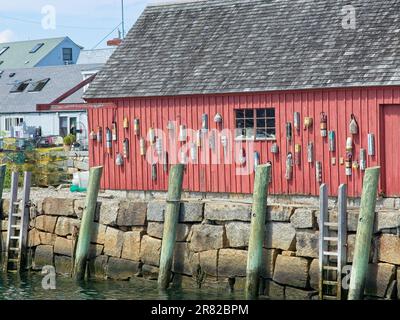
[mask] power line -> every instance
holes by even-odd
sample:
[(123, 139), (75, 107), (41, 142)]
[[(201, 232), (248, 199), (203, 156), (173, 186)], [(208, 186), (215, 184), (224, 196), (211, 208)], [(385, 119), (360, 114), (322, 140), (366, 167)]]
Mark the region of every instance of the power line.
[[(101, 27), (91, 27), (75, 26), (71, 26), (59, 24), (57, 24), (57, 28), (79, 29), (94, 30), (105, 30), (109, 28)], [(11, 20), (19, 22), (26, 23), (41, 25), (41, 22), (36, 21), (32, 20), (24, 19), (13, 17), (6, 16), (0, 15), (0, 18), (3, 19)]]
[(107, 38), (116, 30), (120, 27), (122, 23), (119, 23), (114, 29), (103, 38), (91, 49), (93, 50), (95, 49)]

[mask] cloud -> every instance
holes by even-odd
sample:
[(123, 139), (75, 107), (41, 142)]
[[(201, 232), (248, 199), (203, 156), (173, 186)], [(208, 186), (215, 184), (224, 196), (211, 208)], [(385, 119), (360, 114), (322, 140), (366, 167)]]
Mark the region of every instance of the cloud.
[(0, 31), (0, 43), (3, 43), (12, 41), (14, 37), (14, 33), (12, 30), (8, 29), (5, 29), (7, 30)]

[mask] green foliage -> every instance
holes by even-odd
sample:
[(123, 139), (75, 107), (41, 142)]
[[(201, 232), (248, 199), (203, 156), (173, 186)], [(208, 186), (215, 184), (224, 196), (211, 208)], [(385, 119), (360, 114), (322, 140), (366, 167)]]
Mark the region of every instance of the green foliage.
[(64, 145), (68, 145), (69, 146), (76, 142), (76, 138), (75, 135), (71, 134), (70, 134), (66, 136), (65, 136), (63, 140), (64, 141)]

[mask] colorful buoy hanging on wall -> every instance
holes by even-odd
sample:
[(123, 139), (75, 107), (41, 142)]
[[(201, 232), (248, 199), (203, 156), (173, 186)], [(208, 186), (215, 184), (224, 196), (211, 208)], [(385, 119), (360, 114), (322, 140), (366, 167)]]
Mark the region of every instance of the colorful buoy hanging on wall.
[(155, 181), (157, 180), (157, 166), (156, 164), (152, 164), (151, 173), (152, 180)]
[(123, 147), (123, 154), (125, 159), (128, 159), (129, 157), (129, 141), (127, 137), (125, 140), (124, 138)]
[(152, 127), (150, 127), (148, 137), (149, 137), (149, 141), (151, 145), (154, 145), (156, 140), (155, 131), (156, 130)]
[(368, 134), (368, 155), (371, 156), (375, 156), (375, 135), (373, 134)]
[(300, 130), (300, 113), (298, 112), (294, 112), (294, 127), (297, 132), (301, 131)]
[(123, 128), (125, 129), (129, 129), (129, 121), (127, 117), (124, 117), (123, 122)]
[(260, 162), (260, 156), (258, 152), (256, 152), (258, 151), (254, 152), (254, 169), (255, 171), (258, 166), (259, 166)]
[(314, 155), (314, 147), (313, 142), (309, 142), (307, 148), (307, 159), (308, 163), (313, 163)]
[(202, 117), (202, 131), (204, 132), (208, 132), (209, 126), (208, 122), (209, 118), (208, 119), (208, 114), (203, 114)]
[(292, 131), (292, 125), (289, 121), (287, 124), (286, 122), (286, 137), (288, 141), (291, 141), (293, 136)]
[(296, 144), (295, 147), (295, 165), (301, 165), (301, 146), (300, 144)]
[(181, 142), (185, 142), (187, 139), (187, 130), (185, 125), (180, 125), (179, 140)]
[(94, 140), (93, 141), (97, 140), (97, 135), (93, 129), (92, 131), (91, 131), (89, 136), (90, 140)]
[(322, 137), (326, 137), (327, 135), (327, 115), (323, 112), (321, 112), (320, 117), (320, 133)]
[(318, 183), (322, 183), (322, 163), (320, 161), (316, 161), (316, 179)]
[(293, 157), (292, 153), (289, 152), (286, 159), (286, 168), (285, 177), (287, 180), (291, 180), (293, 175)]
[(140, 134), (140, 120), (136, 118), (135, 120), (134, 118), (134, 135), (137, 136)]
[(112, 141), (117, 141), (117, 125), (114, 121), (112, 124)]
[(366, 169), (366, 150), (364, 149), (360, 149), (360, 170), (365, 171)]
[(279, 148), (277, 143), (273, 143), (271, 147), (271, 153), (274, 154), (278, 154), (279, 152)]
[(122, 166), (124, 162), (122, 155), (119, 153), (116, 155), (116, 165), (118, 166)]
[(358, 124), (354, 115), (355, 114), (351, 114), (351, 120), (349, 126), (349, 130), (352, 135), (357, 135), (359, 130), (358, 125)]
[(140, 138), (140, 154), (141, 156), (145, 156), (146, 152), (146, 142), (144, 138)]
[(112, 135), (111, 131), (107, 126), (106, 131), (106, 144), (107, 152), (110, 153), (111, 153), (112, 149)]
[(328, 140), (329, 138), (329, 151), (331, 152), (335, 152), (336, 150), (336, 142), (335, 131), (329, 131)]
[(98, 127), (97, 134), (97, 139), (98, 143), (101, 143), (102, 141), (102, 128), (100, 127)]

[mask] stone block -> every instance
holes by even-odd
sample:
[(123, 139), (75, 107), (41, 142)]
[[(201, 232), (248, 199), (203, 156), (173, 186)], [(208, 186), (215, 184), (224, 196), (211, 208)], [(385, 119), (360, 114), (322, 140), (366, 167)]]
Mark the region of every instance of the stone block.
[(91, 259), (95, 258), (103, 254), (104, 247), (103, 245), (95, 244), (90, 244), (89, 251), (88, 256), (89, 254), (88, 258)]
[(300, 208), (295, 210), (294, 214), (291, 216), (290, 221), (294, 228), (297, 229), (311, 229), (314, 227), (315, 223), (315, 210)]
[(89, 260), (89, 270), (90, 278), (97, 278), (102, 279), (106, 278), (107, 263), (109, 258), (109, 257), (105, 255), (100, 255), (102, 256), (99, 256), (94, 259)]
[(60, 198), (48, 197), (43, 200), (42, 208), (43, 212), (46, 215), (61, 216), (68, 216), (72, 217), (76, 216), (74, 209), (74, 199), (64, 198)]
[(276, 222), (271, 222), (266, 224), (266, 228), (265, 239), (264, 247), (269, 248), (273, 248), (285, 250), (294, 251), (296, 247), (296, 231), (290, 223)]
[(99, 218), (99, 223), (104, 225), (111, 226), (116, 226), (117, 224), (117, 220), (119, 208), (119, 201), (117, 200), (108, 200), (102, 202), (100, 207)]
[(144, 202), (136, 202), (130, 201), (124, 200), (126, 201), (121, 201), (119, 205), (119, 209), (117, 219), (117, 226), (144, 226), (146, 222), (147, 204)]
[(52, 233), (40, 232), (39, 231), (38, 236), (39, 234), (40, 244), (45, 245), (54, 245), (57, 237), (58, 236)]
[(389, 229), (398, 228), (400, 227), (400, 211), (380, 211), (376, 214), (375, 219), (374, 232), (379, 232), (385, 229)]
[(55, 267), (56, 271), (58, 274), (69, 275), (72, 273), (72, 259), (71, 257), (55, 255), (54, 259), (55, 261)]
[(55, 241), (54, 249), (54, 253), (67, 256), (72, 256), (73, 250), (73, 241), (62, 237), (57, 237)]
[(57, 216), (39, 215), (41, 216), (37, 216), (35, 220), (35, 228), (41, 231), (47, 232), (50, 233), (54, 233), (56, 225), (57, 220)]
[(138, 261), (140, 260), (140, 246), (142, 234), (142, 232), (138, 231), (133, 231), (129, 232), (125, 232), (124, 235), (124, 240), (122, 249), (122, 253), (121, 257), (124, 259)]
[[(75, 213), (80, 220), (82, 217), (85, 204), (85, 199), (76, 199), (74, 203), (74, 209)], [(96, 207), (96, 209), (94, 219), (95, 222), (99, 222), (100, 209), (101, 207), (101, 202), (97, 202)]]
[[(36, 228), (28, 231), (28, 247), (33, 247), (37, 246), (41, 244), (41, 240), (39, 234), (40, 233)], [(7, 232), (4, 232), (5, 235), (7, 235)]]
[(224, 226), (216, 225), (203, 224), (201, 225), (194, 225), (192, 228), (192, 236), (190, 240), (190, 249), (195, 252), (219, 249), (224, 247)]
[(159, 267), (159, 263), (161, 248), (161, 240), (150, 237), (146, 235), (142, 237), (140, 252), (141, 257), (141, 261), (145, 264), (146, 264), (150, 265)]
[(204, 215), (205, 219), (213, 221), (235, 221), (233, 220), (242, 221), (251, 221), (251, 204), (224, 203), (209, 202), (205, 204)]
[(217, 269), (218, 263), (218, 250), (211, 250), (207, 251), (204, 251), (199, 253), (199, 261), (202, 271), (203, 271), (208, 275), (210, 275), (216, 277), (218, 276), (218, 267)]
[(200, 202), (183, 202), (185, 203), (181, 203), (180, 210), (179, 221), (183, 223), (187, 223), (200, 222), (203, 220), (203, 216), (204, 204)]
[(105, 242), (106, 232), (107, 227), (104, 225), (98, 223), (94, 223), (93, 226), (93, 230), (91, 240), (92, 243), (103, 244), (104, 246)]
[(273, 300), (284, 300), (284, 293), (285, 287), (280, 285), (276, 283), (271, 280), (266, 280), (265, 289), (265, 290), (264, 294)]
[(247, 250), (225, 249), (219, 250), (218, 267), (218, 276), (221, 277), (238, 277), (236, 276), (242, 277), (246, 276), (247, 258)]
[(247, 247), (249, 242), (250, 234), (250, 223), (242, 222), (230, 222), (225, 225), (226, 231), (226, 235), (228, 242), (228, 246), (232, 248), (238, 248)]
[(272, 205), (267, 207), (267, 210), (266, 221), (287, 222), (289, 222), (291, 217), (294, 212), (294, 208), (289, 206)]
[(107, 277), (112, 279), (119, 280), (127, 280), (133, 277), (138, 273), (139, 269), (139, 262), (135, 262), (130, 260), (122, 259), (118, 258), (110, 257), (108, 261), (106, 272)]
[(159, 222), (163, 222), (164, 220), (165, 205), (165, 201), (161, 202), (162, 201), (152, 201), (148, 203), (147, 208), (147, 220), (150, 221)]
[(55, 234), (66, 237), (66, 236), (74, 234), (75, 229), (78, 233), (79, 231), (80, 225), (80, 221), (77, 219), (70, 218), (66, 217), (59, 217), (57, 221), (57, 222), (55, 230)]
[(53, 246), (47, 245), (40, 245), (36, 247), (32, 268), (35, 270), (40, 270), (45, 266), (49, 265), (53, 266), (54, 265), (53, 258), (54, 253), (53, 250)]
[(152, 280), (158, 280), (159, 268), (154, 266), (144, 264), (142, 267), (142, 274), (145, 279)]
[(173, 262), (172, 267), (172, 271), (175, 273), (183, 274), (188, 275), (192, 275), (193, 272), (192, 267), (192, 263), (191, 261), (193, 256), (193, 252), (188, 251), (188, 244), (185, 242), (176, 242), (174, 250)]
[(308, 285), (308, 281), (309, 263), (306, 258), (298, 257), (290, 257), (278, 255), (275, 266), (273, 280), (278, 283), (283, 285), (287, 285), (299, 288), (306, 288)]
[(309, 273), (310, 279), (310, 287), (316, 290), (319, 290), (319, 263), (318, 259), (313, 259), (310, 265)]
[[(152, 237), (160, 239), (162, 239), (163, 234), (164, 224), (159, 222), (148, 222), (147, 230), (147, 234)], [(190, 231), (191, 226), (187, 224), (178, 223), (177, 227), (177, 231), (176, 229), (177, 234), (176, 241), (181, 242), (182, 242), (186, 241)]]
[(396, 235), (383, 234), (379, 237), (378, 242), (378, 257), (379, 261), (384, 262), (400, 265), (400, 238)]
[(273, 249), (263, 249), (263, 258), (262, 271), (261, 276), (265, 278), (271, 278), (273, 277), (274, 269), (275, 264), (278, 253), (277, 250)]
[(124, 232), (117, 229), (111, 227), (107, 227), (105, 237), (104, 252), (105, 254), (110, 256), (119, 258), (121, 257), (122, 249), (124, 241)]
[(369, 264), (368, 269), (368, 273), (366, 281), (365, 294), (369, 296), (374, 296), (384, 298), (386, 294), (387, 289), (391, 283), (395, 279), (396, 273), (396, 268), (394, 265), (383, 263), (379, 263), (377, 264)]
[(318, 258), (319, 246), (319, 232), (307, 231), (303, 231), (305, 232), (297, 232), (296, 235), (296, 255), (298, 256), (307, 257)]

